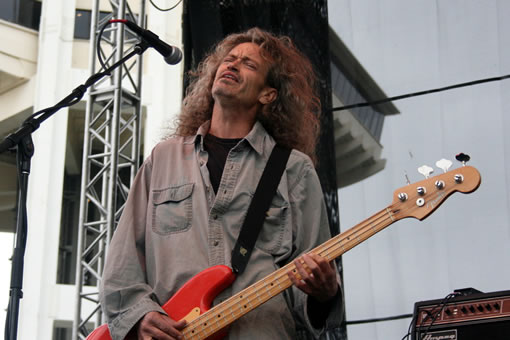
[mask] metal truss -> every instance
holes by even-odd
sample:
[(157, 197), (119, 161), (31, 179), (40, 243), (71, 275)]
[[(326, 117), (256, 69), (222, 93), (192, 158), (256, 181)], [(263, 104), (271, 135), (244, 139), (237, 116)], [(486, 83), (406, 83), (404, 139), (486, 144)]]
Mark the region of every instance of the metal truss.
[[(104, 323), (98, 298), (98, 289), (102, 274), (107, 249), (127, 198), (128, 191), (139, 165), (141, 129), (141, 89), (142, 59), (141, 54), (115, 70), (114, 74), (91, 88), (86, 105), (79, 222), (76, 275), (76, 305), (72, 336), (73, 340), (84, 339), (96, 327)], [(97, 44), (99, 30), (112, 18), (136, 21), (140, 27), (145, 27), (145, 0), (136, 0), (140, 7), (134, 11), (125, 0), (110, 0), (111, 13), (99, 12), (100, 0), (95, 0), (92, 11), (90, 42), (90, 74), (96, 73), (97, 52), (101, 53), (107, 67), (119, 60), (132, 49), (137, 41), (136, 37), (121, 24), (113, 24), (104, 30), (98, 50)]]

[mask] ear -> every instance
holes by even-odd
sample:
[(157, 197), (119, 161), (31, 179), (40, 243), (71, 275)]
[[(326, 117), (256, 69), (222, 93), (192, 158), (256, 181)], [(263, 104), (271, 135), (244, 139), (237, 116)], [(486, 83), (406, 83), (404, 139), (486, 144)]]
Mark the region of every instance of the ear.
[(264, 105), (269, 104), (275, 100), (277, 99), (278, 93), (276, 89), (269, 87), (265, 87), (261, 92), (259, 96), (259, 102)]

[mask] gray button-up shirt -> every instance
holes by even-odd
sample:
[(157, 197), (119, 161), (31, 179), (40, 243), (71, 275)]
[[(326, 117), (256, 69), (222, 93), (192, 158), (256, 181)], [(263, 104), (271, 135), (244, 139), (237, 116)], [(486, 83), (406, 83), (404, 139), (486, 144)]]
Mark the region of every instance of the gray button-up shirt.
[[(250, 202), (275, 142), (258, 121), (249, 134), (232, 149), (227, 158), (218, 192), (214, 194), (209, 178), (207, 166), (208, 155), (203, 146), (203, 137), (209, 129), (209, 123), (204, 124), (195, 136), (171, 138), (157, 145), (142, 166), (132, 186), (124, 211), (110, 245), (103, 277), (100, 297), (113, 340), (121, 340), (146, 313), (153, 311), (164, 312), (160, 307), (187, 281), (199, 272), (211, 266), (222, 264), (230, 265), (231, 255)], [(214, 300), (218, 303), (263, 278), (305, 252), (326, 241), (330, 236), (325, 206), (319, 181), (310, 158), (293, 149), (245, 272)], [(311, 326), (306, 313), (307, 297), (293, 286), (234, 322), (230, 329), (228, 339), (296, 339), (296, 329), (308, 328), (316, 337), (321, 331)], [(332, 327), (339, 324), (341, 307), (338, 301), (326, 323), (326, 327)]]

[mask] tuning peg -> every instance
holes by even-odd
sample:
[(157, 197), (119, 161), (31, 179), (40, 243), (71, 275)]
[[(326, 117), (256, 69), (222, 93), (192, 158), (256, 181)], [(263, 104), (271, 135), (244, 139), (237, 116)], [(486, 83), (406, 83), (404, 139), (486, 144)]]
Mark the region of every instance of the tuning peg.
[(462, 153), (460, 153), (455, 156), (455, 157), (458, 161), (462, 162), (462, 163), (464, 167), (469, 160), (470, 160), (470, 156), (466, 154)]
[(427, 178), (429, 177), (431, 173), (433, 173), (434, 169), (426, 165), (424, 165), (418, 168), (418, 172)]
[(449, 169), (453, 163), (449, 160), (443, 158), (443, 159), (440, 160), (436, 162), (436, 166), (441, 169), (446, 173)]

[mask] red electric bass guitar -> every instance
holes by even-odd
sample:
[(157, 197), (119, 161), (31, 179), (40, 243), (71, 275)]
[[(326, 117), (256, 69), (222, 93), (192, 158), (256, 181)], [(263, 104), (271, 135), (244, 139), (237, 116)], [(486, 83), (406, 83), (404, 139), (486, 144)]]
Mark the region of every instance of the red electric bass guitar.
[[(189, 324), (183, 329), (184, 339), (220, 339), (226, 335), (226, 328), (233, 322), (291, 286), (291, 282), (286, 273), (297, 270), (292, 262), (212, 308), (211, 304), (215, 297), (235, 280), (235, 275), (229, 267), (221, 265), (212, 267), (201, 272), (190, 280), (169, 300), (162, 307), (172, 319), (177, 320), (185, 319)], [(470, 193), (477, 189), (481, 182), (480, 174), (475, 168), (468, 166), (463, 167), (402, 187), (394, 192), (392, 204), (350, 229), (334, 237), (310, 251), (329, 260), (333, 260), (395, 222), (401, 219), (411, 217), (422, 220), (428, 216), (444, 202), (448, 196), (455, 192)], [(88, 336), (86, 340), (111, 340), (108, 328), (105, 324), (96, 329)]]

